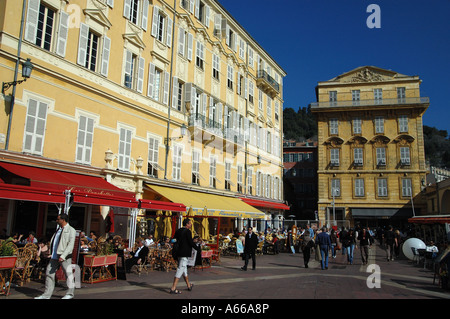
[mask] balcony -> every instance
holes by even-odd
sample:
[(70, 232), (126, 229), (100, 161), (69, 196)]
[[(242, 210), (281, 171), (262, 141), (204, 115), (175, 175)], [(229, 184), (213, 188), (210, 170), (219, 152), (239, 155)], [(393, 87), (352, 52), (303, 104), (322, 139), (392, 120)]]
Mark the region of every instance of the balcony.
[(391, 106), (398, 105), (396, 106), (407, 105), (419, 105), (426, 108), (429, 104), (429, 97), (411, 97), (409, 98), (381, 99), (375, 99), (352, 101), (353, 100), (345, 101), (337, 101), (315, 102), (311, 103), (310, 105), (312, 109), (323, 108), (333, 108), (354, 107), (356, 108), (361, 107), (365, 107), (372, 106), (376, 107), (385, 106)]
[(188, 128), (199, 129), (203, 131), (208, 132), (213, 136), (223, 138), (229, 140), (233, 143), (241, 145), (245, 144), (244, 143), (244, 137), (242, 131), (239, 131), (239, 129), (230, 128), (226, 128), (220, 123), (216, 121), (212, 120), (201, 114), (191, 114), (188, 119)]
[(276, 82), (275, 79), (270, 76), (267, 72), (263, 70), (259, 70), (257, 73), (257, 86), (261, 87), (263, 91), (264, 91), (273, 97), (275, 97), (280, 91), (280, 87), (279, 83)]

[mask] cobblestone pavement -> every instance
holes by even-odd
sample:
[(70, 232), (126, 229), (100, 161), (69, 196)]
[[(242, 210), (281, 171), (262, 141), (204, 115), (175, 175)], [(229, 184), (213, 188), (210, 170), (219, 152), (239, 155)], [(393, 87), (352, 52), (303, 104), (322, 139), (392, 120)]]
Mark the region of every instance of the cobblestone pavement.
[[(292, 254), (286, 253), (258, 256), (256, 270), (241, 271), (243, 261), (239, 258), (227, 256), (221, 258), (221, 262), (203, 270), (189, 270), (189, 280), (194, 283), (193, 291), (188, 291), (182, 278), (178, 286), (182, 293), (178, 295), (170, 295), (169, 292), (175, 271), (150, 271), (139, 275), (135, 273), (126, 275), (128, 279), (91, 284), (82, 283), (82, 287), (75, 290), (75, 299), (103, 299), (107, 300), (124, 299), (165, 299), (198, 302), (202, 300), (210, 302), (224, 300), (239, 302), (247, 300), (333, 299), (450, 299), (450, 292), (442, 290), (438, 285), (438, 279), (433, 285), (433, 271), (426, 269), (421, 265), (416, 265), (405, 259), (387, 262), (384, 250), (374, 245), (370, 250), (369, 269), (361, 263), (360, 249), (356, 249), (354, 255), (354, 265), (348, 265), (346, 258), (339, 250), (335, 259), (329, 258), (329, 270), (321, 270), (320, 265), (313, 257), (307, 269), (303, 265), (303, 257), (301, 253)], [(0, 298), (0, 300), (31, 299), (44, 291), (44, 283), (32, 281), (21, 287), (11, 287), (10, 296)], [(65, 288), (61, 285), (55, 289), (53, 299), (60, 299), (65, 294)], [(379, 273), (373, 273), (374, 264), (378, 266)], [(373, 287), (377, 283), (379, 288), (368, 288), (368, 280)]]

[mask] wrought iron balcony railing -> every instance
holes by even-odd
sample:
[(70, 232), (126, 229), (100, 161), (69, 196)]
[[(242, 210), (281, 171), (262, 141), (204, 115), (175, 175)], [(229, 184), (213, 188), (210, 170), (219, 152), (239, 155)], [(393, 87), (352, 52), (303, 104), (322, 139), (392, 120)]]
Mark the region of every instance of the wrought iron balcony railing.
[(376, 106), (381, 106), (417, 104), (424, 105), (429, 104), (429, 97), (409, 97), (407, 98), (383, 99), (371, 99), (367, 100), (347, 101), (334, 101), (318, 102), (314, 102), (310, 104), (311, 108), (322, 108), (345, 107), (353, 107)]

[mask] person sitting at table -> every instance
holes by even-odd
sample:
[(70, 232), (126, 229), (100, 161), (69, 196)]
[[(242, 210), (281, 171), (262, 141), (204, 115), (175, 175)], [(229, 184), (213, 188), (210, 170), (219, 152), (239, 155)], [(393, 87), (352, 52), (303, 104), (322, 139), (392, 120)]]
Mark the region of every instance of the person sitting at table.
[(85, 252), (89, 251), (88, 240), (87, 238), (81, 238), (80, 244), (80, 248), (81, 252)]
[(138, 239), (136, 248), (131, 254), (132, 257), (128, 259), (125, 261), (126, 271), (127, 273), (131, 273), (131, 269), (134, 265), (138, 265), (142, 263), (148, 255), (149, 251), (148, 247), (145, 247), (142, 239)]
[(151, 234), (150, 233), (146, 239), (145, 238), (144, 245), (147, 247), (151, 247), (149, 246), (155, 245), (155, 243), (153, 239), (153, 235)]
[(36, 237), (35, 239), (35, 233), (31, 231), (29, 234), (29, 235), (23, 242), (23, 244), (33, 243), (34, 244), (38, 244), (38, 241)]
[(170, 238), (166, 236), (164, 236), (161, 241), (160, 241), (158, 245), (158, 249), (170, 249), (172, 247), (170, 243)]
[(429, 245), (426, 246), (426, 252), (431, 253), (431, 257), (432, 259), (436, 258), (439, 251), (438, 249), (435, 245), (433, 241), (430, 241)]

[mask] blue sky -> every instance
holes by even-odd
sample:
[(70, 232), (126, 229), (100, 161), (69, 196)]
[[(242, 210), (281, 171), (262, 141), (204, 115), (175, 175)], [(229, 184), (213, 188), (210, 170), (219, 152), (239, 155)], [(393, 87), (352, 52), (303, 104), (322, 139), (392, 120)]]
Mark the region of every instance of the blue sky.
[[(417, 75), (422, 79), (421, 94), (430, 98), (430, 105), (423, 117), (424, 125), (432, 126), (450, 132), (450, 0), (271, 0), (218, 0), (222, 5), (275, 60), (288, 74), (284, 80), (284, 108), (291, 107), (296, 110), (316, 100), (315, 87), (319, 81), (325, 81), (362, 65), (371, 65), (391, 70), (408, 75)], [(367, 27), (366, 21), (370, 14), (366, 12), (369, 4), (377, 4), (381, 10), (381, 28), (371, 29)]]

